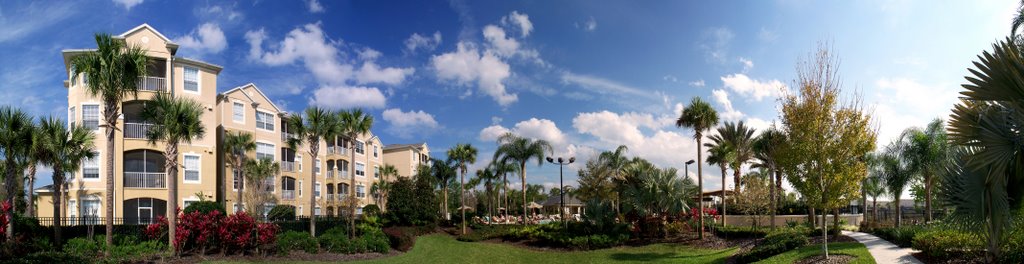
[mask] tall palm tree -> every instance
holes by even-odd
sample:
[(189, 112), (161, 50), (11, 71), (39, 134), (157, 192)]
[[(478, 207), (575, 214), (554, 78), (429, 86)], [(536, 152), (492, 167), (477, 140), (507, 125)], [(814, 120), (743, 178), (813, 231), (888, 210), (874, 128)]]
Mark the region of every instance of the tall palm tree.
[[(677, 127), (686, 127), (694, 130), (694, 137), (697, 141), (698, 171), (698, 201), (700, 213), (703, 214), (704, 209), (703, 204), (703, 179), (702, 169), (704, 162), (701, 146), (704, 131), (706, 131), (717, 124), (719, 120), (717, 112), (706, 102), (698, 97), (694, 97), (689, 105), (683, 109), (681, 114), (676, 123)], [(699, 220), (700, 229), (699, 234), (700, 239), (704, 239), (704, 217), (700, 215)]]
[[(613, 151), (605, 151), (598, 155), (598, 159), (613, 181), (621, 183), (625, 179), (624, 170), (625, 166), (629, 163), (629, 159), (625, 155), (628, 150), (628, 147), (624, 145), (620, 145)], [(614, 211), (618, 214), (620, 209), (619, 202), (622, 198), (621, 196), (623, 189), (621, 188), (622, 184), (616, 184), (616, 186), (620, 186), (616, 192), (615, 200), (613, 203)]]
[[(245, 179), (245, 166), (248, 153), (256, 149), (256, 145), (254, 140), (252, 134), (245, 132), (232, 132), (228, 131), (224, 137), (223, 148), (225, 153), (228, 158), (227, 163), (234, 170), (235, 180), (237, 185), (236, 202), (238, 205), (235, 212), (242, 212), (242, 201)], [(227, 187), (225, 186), (225, 192)]]
[(552, 147), (546, 140), (526, 138), (510, 133), (506, 133), (497, 139), (499, 145), (494, 154), (494, 160), (500, 160), (503, 162), (513, 162), (518, 164), (523, 192), (523, 221), (526, 222), (528, 212), (526, 194), (527, 189), (526, 184), (526, 163), (533, 159), (536, 159), (538, 166), (542, 166), (545, 156), (552, 153)]
[[(355, 172), (355, 145), (358, 136), (366, 134), (370, 132), (373, 125), (374, 120), (372, 116), (363, 112), (360, 108), (347, 111), (341, 111), (337, 114), (338, 118), (337, 129), (338, 132), (345, 135), (353, 146), (351, 154), (351, 160), (350, 165), (353, 172)], [(350, 213), (350, 223), (351, 237), (355, 238), (355, 208), (358, 203), (354, 192), (350, 192), (350, 199), (352, 202), (349, 207)], [(355, 177), (350, 177), (350, 186), (355, 189)]]
[[(290, 128), (294, 131), (295, 137), (288, 140), (288, 145), (293, 149), (298, 149), (298, 146), (303, 144), (308, 145), (308, 153), (312, 162), (316, 162), (319, 152), (319, 148), (321, 141), (325, 138), (331, 138), (337, 136), (338, 133), (337, 116), (322, 108), (314, 107), (305, 108), (304, 117), (299, 115), (293, 115), (287, 120), (289, 129)], [(314, 213), (316, 204), (315, 189), (317, 179), (316, 178), (318, 171), (310, 169), (310, 210)], [(315, 237), (316, 221), (316, 215), (310, 213), (310, 235)]]
[(900, 207), (900, 199), (903, 191), (916, 173), (911, 165), (912, 161), (907, 158), (907, 153), (908, 145), (906, 132), (901, 137), (887, 146), (879, 159), (886, 187), (893, 198), (892, 204), (896, 210), (896, 220), (895, 227), (901, 226), (902, 215), (902, 211)]
[(779, 150), (785, 142), (785, 135), (783, 131), (773, 126), (762, 132), (755, 140), (753, 146), (754, 158), (761, 162), (753, 166), (768, 169), (769, 178), (771, 183), (770, 195), (772, 200), (771, 217), (771, 226), (775, 228), (775, 216), (782, 192), (781, 183), (781, 170), (777, 163), (780, 154)]
[[(19, 109), (8, 106), (2, 106), (0, 109), (0, 147), (3, 151), (3, 156), (5, 195), (4, 200), (14, 206), (17, 193), (18, 179), (22, 176), (18, 172), (19, 164), (22, 164), (28, 158), (31, 144), (26, 144), (26, 142), (31, 142), (34, 129), (32, 118), (27, 114)], [(7, 239), (13, 239), (14, 229), (13, 221), (8, 221), (6, 232)], [(7, 210), (6, 215), (7, 219), (13, 219), (13, 210)]]
[(178, 161), (180, 143), (190, 144), (194, 140), (202, 138), (206, 131), (201, 119), (205, 108), (198, 102), (190, 99), (172, 97), (167, 94), (158, 94), (153, 101), (146, 104), (141, 113), (143, 119), (155, 125), (147, 133), (147, 139), (152, 145), (159, 141), (165, 141), (165, 170), (167, 174), (168, 196), (167, 216), (169, 225), (168, 242), (172, 249), (177, 250), (174, 245), (178, 204), (178, 169), (180, 165)]
[(944, 123), (942, 119), (938, 118), (928, 124), (925, 129), (911, 128), (907, 130), (908, 144), (907, 154), (915, 171), (918, 171), (925, 188), (925, 198), (926, 222), (932, 221), (932, 192), (937, 174), (944, 170), (947, 163), (947, 158), (950, 147), (948, 143)]
[(465, 185), (465, 176), (467, 168), (467, 163), (476, 163), (477, 149), (469, 144), (458, 143), (447, 151), (448, 158), (456, 162), (456, 165), (460, 173), (460, 191), (460, 203), (460, 209), (462, 217), (462, 234), (466, 234), (465, 209), (464, 211), (465, 204), (464, 189), (463, 185)]
[(742, 120), (737, 123), (731, 122), (725, 122), (724, 125), (717, 129), (718, 135), (709, 136), (709, 139), (720, 144), (728, 144), (734, 153), (733, 158), (729, 164), (734, 172), (734, 192), (739, 194), (741, 183), (741, 171), (742, 165), (754, 157), (754, 151), (753, 147), (755, 130), (746, 126)]
[(37, 135), (42, 151), (47, 155), (39, 155), (40, 163), (53, 168), (52, 178), (54, 194), (53, 204), (54, 210), (54, 245), (59, 249), (61, 245), (61, 208), (63, 204), (65, 179), (65, 173), (74, 173), (79, 170), (84, 160), (95, 158), (94, 144), (95, 136), (92, 131), (80, 125), (65, 127), (65, 121), (54, 117), (50, 117), (41, 120)]
[[(280, 164), (269, 158), (263, 158), (258, 160), (247, 160), (244, 166), (246, 180), (253, 188), (249, 196), (250, 198), (247, 204), (250, 215), (255, 214), (263, 215), (264, 209), (264, 205), (270, 202), (273, 202), (274, 196), (270, 194), (271, 190), (259, 189), (268, 187), (265, 184), (269, 178), (273, 182), (273, 177), (280, 172)], [(242, 203), (242, 199), (237, 202)]]
[[(502, 197), (498, 200), (504, 202), (505, 211), (505, 215), (507, 215), (509, 210), (510, 210), (508, 192), (508, 174), (511, 173), (517, 172), (519, 168), (517, 165), (510, 162), (505, 162), (498, 160), (492, 160), (490, 167), (494, 168), (494, 173), (502, 178), (501, 183), (501, 193)], [(499, 203), (499, 207), (501, 207), (501, 203)]]
[(487, 197), (488, 216), (493, 216), (494, 205), (497, 199), (494, 194), (495, 194), (495, 184), (499, 179), (500, 175), (494, 174), (494, 168), (490, 165), (482, 169), (477, 170), (475, 174), (477, 178), (481, 180), (484, 185), (485, 189), (485, 193)]
[(443, 198), (440, 205), (440, 212), (444, 217), (445, 219), (449, 219), (449, 201), (448, 203), (449, 186), (453, 184), (451, 183), (457, 175), (457, 165), (452, 159), (442, 160), (432, 158), (431, 161), (430, 173), (438, 180), (436, 182), (439, 188), (442, 192)]
[(877, 222), (877, 198), (887, 192), (884, 181), (879, 175), (873, 175), (865, 178), (864, 187), (866, 195), (872, 197), (872, 222)]
[(86, 91), (91, 96), (96, 96), (100, 98), (103, 106), (102, 114), (105, 139), (106, 185), (105, 196), (106, 257), (110, 254), (113, 247), (113, 230), (115, 179), (114, 173), (115, 169), (115, 134), (117, 130), (117, 123), (120, 116), (120, 103), (130, 95), (134, 98), (137, 94), (139, 78), (146, 75), (146, 67), (150, 61), (142, 47), (127, 44), (123, 38), (116, 38), (108, 34), (96, 34), (95, 38), (97, 45), (96, 51), (83, 54), (71, 59), (70, 63), (72, 71), (72, 82), (75, 82), (80, 75), (86, 77)]
[(381, 169), (380, 173), (381, 177), (378, 181), (373, 184), (371, 188), (371, 193), (377, 194), (377, 204), (382, 210), (386, 208), (385, 204), (386, 204), (388, 195), (391, 189), (390, 185), (391, 181), (390, 178), (393, 176), (398, 177), (398, 172), (395, 166), (391, 164), (385, 164)]
[(27, 195), (26, 199), (27, 209), (26, 216), (31, 217), (36, 217), (35, 199), (34, 192), (34, 186), (37, 170), (37, 165), (43, 162), (44, 157), (50, 154), (44, 144), (42, 135), (40, 132), (41, 124), (44, 120), (40, 119), (40, 126), (32, 126), (33, 131), (30, 133), (32, 138), (27, 153), (27, 173), (26, 178), (28, 182)]
[(711, 165), (717, 165), (721, 168), (722, 180), (721, 190), (722, 192), (722, 219), (723, 226), (726, 225), (727, 206), (726, 202), (726, 173), (727, 167), (731, 165), (734, 158), (735, 160), (735, 153), (732, 149), (731, 146), (722, 142), (710, 142), (703, 144), (707, 147), (709, 147), (708, 152), (709, 155), (706, 161)]

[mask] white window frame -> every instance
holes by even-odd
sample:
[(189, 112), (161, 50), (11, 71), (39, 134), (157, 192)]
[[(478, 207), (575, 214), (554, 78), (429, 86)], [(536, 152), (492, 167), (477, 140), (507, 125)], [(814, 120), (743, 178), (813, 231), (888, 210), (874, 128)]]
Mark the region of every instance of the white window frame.
[[(256, 122), (256, 128), (263, 131), (274, 132), (275, 127), (276, 127), (274, 115), (273, 114), (269, 112), (256, 109)], [(267, 129), (260, 127), (259, 117), (261, 114), (269, 116), (269, 124), (271, 127), (271, 129)]]
[(302, 155), (297, 153), (296, 152), (295, 159), (295, 163), (297, 164), (297, 168), (298, 172), (303, 172), (303, 168)]
[(313, 169), (316, 175), (319, 176), (323, 174), (323, 166), (321, 166), (321, 159), (317, 158), (314, 163), (313, 166), (314, 166)]
[(379, 179), (380, 177), (380, 166), (376, 165), (374, 165), (374, 177), (375, 179)]
[[(201, 94), (202, 90), (201, 75), (201, 70), (199, 67), (183, 65), (182, 80), (183, 80), (182, 91), (193, 94)], [(189, 69), (194, 69), (196, 72), (196, 91), (187, 90), (186, 86), (187, 78), (188, 74), (187, 73)]]
[[(356, 144), (354, 144), (353, 149), (357, 154), (361, 156), (365, 156), (366, 150), (366, 142), (359, 140), (355, 140)], [(361, 144), (362, 144), (362, 148), (357, 147)], [(361, 151), (357, 151), (361, 149), (362, 151), (362, 153), (359, 152)]]
[[(182, 177), (183, 183), (190, 184), (201, 184), (202, 180), (202, 156), (193, 152), (183, 154), (183, 164), (182, 173)], [(187, 165), (187, 160), (189, 157), (193, 157), (197, 158), (197, 162), (195, 171), (197, 172), (197, 180), (188, 180), (187, 175), (188, 168)]]
[(366, 187), (362, 183), (358, 183), (355, 189), (357, 198), (365, 198), (366, 196)]
[(69, 127), (73, 127), (74, 126), (77, 119), (76, 112), (76, 107), (74, 106), (70, 106), (68, 109), (68, 125)]
[(234, 169), (230, 168), (226, 170), (229, 170), (232, 175), (231, 176), (233, 180), (232, 185), (232, 190), (236, 192), (238, 191), (237, 185), (239, 184), (236, 184), (241, 182), (238, 179), (239, 173), (238, 175), (237, 171), (242, 169), (238, 168), (240, 169)]
[(304, 182), (300, 179), (298, 179), (297, 182), (296, 190), (298, 191), (298, 197), (303, 197), (303, 193), (302, 189), (303, 187), (302, 182)]
[(316, 206), (315, 209), (314, 214), (312, 215), (316, 216), (320, 216), (322, 215), (321, 212), (322, 214), (321, 206)]
[(75, 217), (78, 215), (78, 211), (77, 200), (75, 199), (70, 199), (69, 198), (67, 207), (69, 208), (65, 209), (65, 214), (69, 216), (70, 217)]
[[(365, 178), (366, 170), (366, 164), (362, 162), (356, 162), (354, 175), (358, 177), (362, 177)], [(360, 174), (360, 165), (362, 165), (361, 175)]]
[(303, 210), (304, 206), (303, 205), (299, 205), (297, 209), (297, 214), (298, 216), (302, 216), (303, 214)]
[(198, 202), (201, 200), (197, 198), (193, 196), (194, 197), (184, 198), (182, 199), (181, 208), (183, 208), (183, 209), (188, 207), (188, 204), (186, 203), (193, 203)]
[[(102, 159), (103, 157), (98, 150), (93, 152), (97, 153), (93, 159), (89, 159), (83, 160), (82, 167), (80, 171), (82, 175), (81, 180), (91, 182), (96, 182), (100, 181), (103, 177), (103, 164)], [(97, 174), (98, 176), (94, 178), (86, 178), (84, 173), (86, 168), (85, 163), (90, 160), (95, 160), (96, 164), (95, 168), (96, 168), (98, 172)]]
[(380, 158), (378, 147), (378, 145), (377, 144), (373, 144), (373, 156), (375, 160), (379, 160)]
[(269, 154), (270, 158), (272, 161), (276, 161), (277, 155), (276, 151), (277, 149), (275, 144), (271, 142), (267, 141), (260, 140), (256, 142), (257, 146), (256, 153), (257, 155), (254, 157), (258, 160), (260, 159), (259, 155), (261, 154), (265, 155), (269, 153), (261, 153), (259, 152), (260, 148), (260, 144), (266, 145), (270, 145), (270, 150)]
[(104, 206), (103, 202), (101, 198), (94, 195), (90, 195), (79, 199), (83, 202), (87, 201), (91, 202), (95, 201), (98, 205), (98, 209), (97, 210), (96, 215), (87, 215), (85, 214), (87, 213), (80, 210), (84, 208), (84, 203), (82, 203), (79, 207), (80, 214), (79, 215), (83, 217), (87, 216), (100, 217), (101, 213), (105, 211), (104, 210), (103, 206)]
[(315, 184), (314, 193), (315, 197), (319, 198), (321, 196), (323, 184), (319, 182), (316, 182)]
[(101, 105), (98, 103), (93, 103), (89, 102), (91, 103), (82, 103), (79, 108), (80, 109), (81, 121), (84, 127), (85, 121), (86, 123), (85, 115), (85, 111), (84, 111), (86, 106), (96, 106), (97, 110), (96, 120), (97, 124), (97, 125), (96, 129), (89, 129), (92, 131), (96, 133), (100, 133), (100, 131), (99, 127), (103, 118), (102, 117)]
[[(232, 101), (232, 114), (233, 114), (232, 118), (235, 124), (236, 123), (241, 124), (245, 124), (245, 104), (240, 101)], [(237, 105), (241, 105), (242, 107), (241, 111), (240, 112), (241, 116), (241, 120), (240, 121), (234, 118), (236, 113), (237, 115), (239, 111), (236, 110), (239, 110), (234, 107)]]

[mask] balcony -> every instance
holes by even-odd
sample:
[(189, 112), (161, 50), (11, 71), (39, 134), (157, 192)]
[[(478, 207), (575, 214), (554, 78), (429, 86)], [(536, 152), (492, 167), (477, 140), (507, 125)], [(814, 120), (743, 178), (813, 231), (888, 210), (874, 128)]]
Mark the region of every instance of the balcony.
[(166, 188), (166, 173), (160, 172), (124, 172), (124, 184), (125, 188), (159, 189)]
[(295, 198), (295, 190), (283, 190), (281, 196), (282, 200), (294, 200)]
[(333, 170), (327, 170), (326, 178), (332, 178), (334, 176), (334, 172), (336, 171)]
[(162, 77), (157, 77), (145, 76), (139, 78), (137, 85), (139, 91), (148, 91), (163, 92), (167, 92), (166, 85), (166, 79)]
[(286, 132), (282, 132), (281, 135), (281, 141), (287, 143), (289, 139), (291, 139), (296, 138), (295, 134)]
[(285, 172), (291, 172), (295, 171), (295, 162), (293, 161), (282, 161), (280, 162), (281, 168), (281, 170)]
[(145, 139), (149, 131), (155, 125), (147, 123), (130, 122), (126, 122), (124, 125), (124, 137), (134, 139)]
[(334, 194), (327, 194), (326, 199), (326, 201), (330, 201), (334, 200)]

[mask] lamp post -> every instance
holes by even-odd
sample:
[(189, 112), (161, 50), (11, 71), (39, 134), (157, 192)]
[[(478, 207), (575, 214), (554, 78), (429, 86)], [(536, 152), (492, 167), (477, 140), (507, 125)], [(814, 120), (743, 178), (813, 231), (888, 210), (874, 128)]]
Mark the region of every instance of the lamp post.
[[(685, 167), (685, 177), (688, 177), (689, 172), (688, 167), (689, 165), (694, 163), (695, 161), (691, 159), (691, 160), (685, 162), (684, 169)], [(698, 190), (698, 205), (702, 203), (701, 198), (703, 196), (699, 195), (702, 193), (702, 190)], [(702, 217), (703, 212), (700, 212), (698, 213), (702, 215), (698, 217)], [(699, 174), (698, 177), (700, 177)]]
[(564, 227), (567, 227), (567, 224), (565, 220), (564, 196), (565, 191), (563, 179), (563, 169), (564, 165), (572, 164), (575, 160), (575, 157), (570, 157), (567, 162), (561, 157), (557, 157), (557, 163), (553, 157), (547, 157), (546, 160), (550, 163), (554, 164), (558, 164), (560, 169), (560, 190), (559, 188), (560, 194), (560, 216)]

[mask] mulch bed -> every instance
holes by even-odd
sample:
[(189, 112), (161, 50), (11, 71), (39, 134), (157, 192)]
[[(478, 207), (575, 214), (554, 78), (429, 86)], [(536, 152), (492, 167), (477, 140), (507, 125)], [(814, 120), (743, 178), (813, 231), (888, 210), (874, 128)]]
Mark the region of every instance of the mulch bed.
[(825, 259), (823, 255), (817, 255), (809, 257), (796, 261), (795, 264), (809, 264), (813, 263), (818, 264), (846, 264), (857, 258), (849, 255), (835, 254), (837, 255), (830, 255), (828, 259)]
[(325, 252), (314, 254), (307, 253), (303, 251), (292, 251), (289, 255), (285, 256), (272, 255), (268, 256), (252, 255), (195, 255), (185, 256), (173, 259), (154, 260), (157, 262), (164, 263), (198, 263), (208, 261), (233, 261), (256, 262), (300, 261), (317, 261), (326, 262), (349, 261), (373, 259), (384, 257), (394, 256), (405, 253), (397, 250), (391, 250), (388, 254), (372, 253), (348, 254), (329, 253)]

